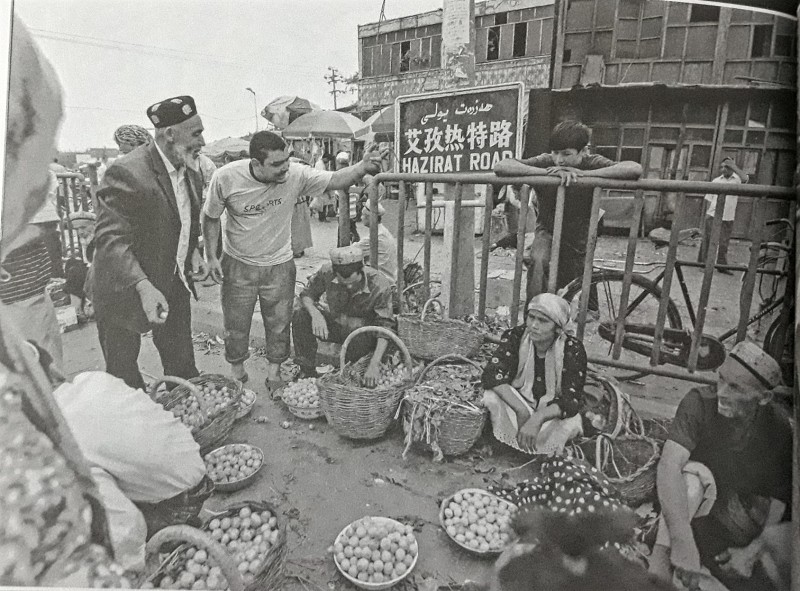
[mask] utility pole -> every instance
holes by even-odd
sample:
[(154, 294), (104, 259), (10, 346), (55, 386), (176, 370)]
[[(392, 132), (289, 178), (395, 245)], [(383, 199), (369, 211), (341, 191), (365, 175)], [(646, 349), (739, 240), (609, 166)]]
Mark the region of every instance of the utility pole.
[[(475, 309), (474, 294), (474, 252), (475, 214), (473, 208), (462, 208), (456, 220), (453, 194), (446, 194), (445, 199), (444, 242), (445, 246), (445, 269), (453, 269), (453, 254), (457, 251), (458, 282), (454, 284), (450, 273), (443, 274), (442, 293), (449, 318), (473, 314)], [(443, 0), (442, 45), (442, 90), (475, 87), (475, 0)], [(474, 198), (474, 185), (463, 184), (462, 197), (465, 202)], [(457, 250), (455, 246), (456, 234), (455, 225), (459, 226)]]
[(337, 83), (342, 83), (346, 81), (338, 74), (338, 69), (332, 67), (328, 67), (330, 74), (323, 77), (333, 89), (329, 92), (333, 95), (334, 109), (335, 111), (337, 108), (337, 95), (344, 94), (347, 90), (337, 89), (336, 87)]

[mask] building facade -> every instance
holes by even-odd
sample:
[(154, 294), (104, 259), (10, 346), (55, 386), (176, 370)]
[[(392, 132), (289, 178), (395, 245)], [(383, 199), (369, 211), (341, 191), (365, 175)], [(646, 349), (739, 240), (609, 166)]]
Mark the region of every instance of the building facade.
[[(643, 165), (646, 177), (685, 180), (710, 180), (718, 175), (721, 159), (731, 156), (755, 183), (791, 186), (796, 158), (796, 20), (783, 16), (737, 7), (666, 0), (558, 0), (553, 61), (553, 91), (547, 100), (531, 100), (529, 117), (548, 121), (548, 127), (564, 118), (578, 118), (593, 127), (592, 149), (611, 158), (636, 160)], [(644, 215), (645, 228), (670, 224), (674, 217), (675, 195), (648, 195)], [(625, 196), (610, 192), (605, 202), (609, 224), (627, 225), (631, 204)], [(740, 199), (733, 236), (746, 236), (750, 226), (752, 199)], [(688, 216), (701, 227), (703, 212), (701, 200), (690, 200)], [(544, 147), (529, 145), (531, 152)]]
[[(442, 10), (438, 10), (413, 16), (360, 26), (358, 30), (360, 79), (358, 84), (359, 100), (362, 116), (367, 116), (392, 103), (400, 96), (440, 90)], [(476, 51), (476, 82), (478, 86), (522, 81), (527, 88), (547, 88), (549, 84), (555, 8), (553, 0), (502, 0), (493, 2), (477, 3), (475, 7)]]

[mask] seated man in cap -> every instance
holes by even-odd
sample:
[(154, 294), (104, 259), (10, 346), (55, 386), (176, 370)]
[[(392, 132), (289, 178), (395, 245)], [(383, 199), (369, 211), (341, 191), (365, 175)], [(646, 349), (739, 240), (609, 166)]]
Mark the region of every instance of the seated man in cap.
[(686, 395), (679, 405), (658, 465), (657, 490), (663, 513), (650, 562), (650, 571), (669, 578), (672, 565), (686, 571), (699, 571), (703, 565), (724, 582), (749, 579), (749, 588), (770, 589), (770, 582), (784, 578), (789, 567), (792, 452), (792, 430), (786, 413), (772, 402), (772, 391), (781, 385), (781, 370), (776, 361), (752, 343), (742, 342), (736, 345), (718, 371), (718, 385), (695, 388)]
[[(377, 267), (386, 278), (394, 285), (397, 280), (397, 242), (389, 230), (381, 222), (386, 209), (378, 202), (377, 207), (377, 234), (378, 254)], [(370, 237), (372, 232), (368, 231), (362, 239), (353, 245), (361, 248), (365, 262), (369, 262), (371, 244)], [(363, 224), (370, 230), (372, 222), (372, 214), (370, 206), (369, 198), (364, 204)]]
[(155, 129), (155, 141), (148, 146), (135, 150), (111, 164), (97, 193), (95, 245), (92, 280), (92, 290), (100, 343), (108, 372), (122, 379), (132, 388), (145, 388), (137, 360), (141, 344), (141, 335), (152, 329), (154, 342), (162, 361), (163, 373), (188, 379), (197, 376), (191, 332), (190, 294), (195, 293), (192, 274), (205, 270), (205, 263), (197, 247), (200, 231), (199, 216), (203, 183), (192, 165), (204, 144), (202, 122), (191, 96), (179, 96), (156, 103), (147, 109), (147, 115)]
[[(295, 310), (292, 327), (296, 363), (300, 366), (302, 377), (316, 376), (317, 339), (333, 342), (343, 343), (348, 334), (363, 326), (380, 326), (390, 329), (394, 329), (394, 320), (392, 312), (392, 286), (380, 272), (364, 265), (361, 247), (352, 245), (333, 249), (330, 254), (332, 264), (326, 264), (310, 278), (307, 286), (300, 294), (300, 306)], [(380, 371), (380, 362), (388, 344), (387, 340), (368, 335), (359, 335), (348, 348), (347, 361), (355, 361), (372, 351), (372, 356), (364, 377), (364, 385), (371, 387), (376, 386)]]

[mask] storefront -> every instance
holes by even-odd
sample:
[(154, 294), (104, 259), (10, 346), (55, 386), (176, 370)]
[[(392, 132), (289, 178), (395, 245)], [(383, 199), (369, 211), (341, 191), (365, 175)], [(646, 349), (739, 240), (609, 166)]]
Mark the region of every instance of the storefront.
[[(788, 90), (741, 88), (670, 87), (662, 85), (630, 86), (620, 87), (595, 87), (556, 91), (535, 90), (531, 92), (525, 154), (532, 155), (546, 150), (550, 130), (560, 119), (580, 119), (593, 129), (592, 150), (614, 160), (634, 160), (642, 164), (647, 179), (710, 180), (717, 176), (721, 160), (730, 155), (749, 176), (751, 183), (791, 186), (796, 159), (794, 93)], [(660, 226), (669, 226), (674, 218), (675, 195), (654, 193), (646, 199), (643, 231)], [(605, 226), (627, 226), (632, 207), (629, 195), (611, 190), (604, 201)], [(742, 198), (739, 202), (733, 236), (745, 236), (750, 225), (752, 200)], [(702, 214), (701, 201), (692, 201), (690, 219), (700, 224)], [(781, 215), (782, 208), (776, 203), (774, 217)]]

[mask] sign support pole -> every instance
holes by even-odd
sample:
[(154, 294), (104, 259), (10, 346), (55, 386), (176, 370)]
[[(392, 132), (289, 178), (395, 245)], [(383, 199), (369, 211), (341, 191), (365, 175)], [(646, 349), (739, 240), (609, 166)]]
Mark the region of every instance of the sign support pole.
[[(454, 253), (458, 258), (457, 265), (458, 270), (454, 277), (450, 275), (451, 266), (447, 265), (442, 284), (442, 302), (449, 317), (463, 316), (475, 313), (474, 228), (474, 213), (471, 208), (446, 207), (445, 228), (445, 261), (452, 262)], [(472, 87), (476, 86), (475, 65), (475, 11), (474, 0), (443, 0), (442, 43), (442, 90)], [(462, 199), (469, 200), (474, 198), (473, 185), (463, 185)], [(448, 193), (444, 198), (451, 202), (455, 196)], [(458, 231), (455, 230), (454, 224), (458, 224)]]

